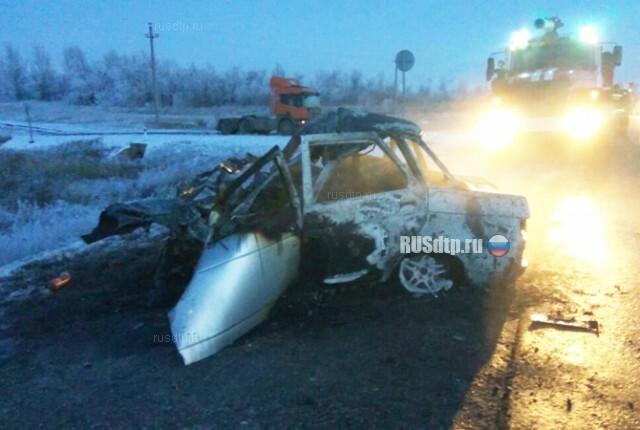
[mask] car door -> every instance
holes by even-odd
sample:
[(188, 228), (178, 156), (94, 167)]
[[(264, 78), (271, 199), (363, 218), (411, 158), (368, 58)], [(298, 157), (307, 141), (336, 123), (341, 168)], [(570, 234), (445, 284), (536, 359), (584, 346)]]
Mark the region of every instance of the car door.
[(344, 133), (333, 135), (313, 135), (304, 137), (302, 143), (303, 190), (304, 196), (304, 236), (316, 260), (323, 266), (322, 274), (324, 282), (328, 284), (356, 281), (366, 282), (387, 279), (400, 257), (400, 236), (415, 234), (426, 219), (428, 197), (426, 189), (402, 158), (384, 141), (375, 134), (367, 133)]
[(297, 277), (300, 260), (300, 245), (301, 208), (299, 199), (288, 168), (280, 150), (276, 147), (255, 163), (225, 190), (227, 202), (233, 203), (234, 207), (219, 226), (205, 246), (190, 283), (169, 316), (173, 339), (185, 363), (189, 364), (214, 354), (264, 320), (277, 300)]

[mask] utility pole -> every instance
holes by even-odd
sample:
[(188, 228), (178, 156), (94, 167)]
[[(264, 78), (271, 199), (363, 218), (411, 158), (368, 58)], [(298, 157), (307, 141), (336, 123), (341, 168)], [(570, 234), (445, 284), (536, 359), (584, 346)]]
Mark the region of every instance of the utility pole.
[(144, 36), (150, 39), (150, 44), (151, 59), (152, 81), (152, 86), (154, 103), (155, 121), (157, 125), (159, 123), (158, 102), (157, 86), (156, 79), (156, 67), (154, 47), (154, 39), (159, 37), (159, 34), (153, 34), (152, 23), (148, 23), (148, 34)]
[(33, 134), (32, 123), (30, 114), (29, 105), (25, 103), (25, 110), (28, 123), (29, 132), (30, 140), (29, 138), (29, 143), (34, 143)]

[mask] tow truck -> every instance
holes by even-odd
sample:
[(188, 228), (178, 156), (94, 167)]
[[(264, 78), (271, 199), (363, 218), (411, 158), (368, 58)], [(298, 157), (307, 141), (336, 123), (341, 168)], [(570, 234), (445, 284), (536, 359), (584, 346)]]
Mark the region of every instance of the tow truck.
[(492, 54), (487, 60), (486, 79), (490, 87), (490, 107), (483, 112), (478, 123), (477, 131), (480, 142), (490, 150), (497, 151), (510, 146), (515, 142), (531, 141), (539, 146), (552, 140), (557, 146), (558, 136), (565, 142), (571, 142), (573, 147), (585, 147), (609, 149), (615, 136), (626, 135), (631, 107), (629, 91), (614, 83), (614, 69), (622, 64), (622, 47), (613, 43), (599, 43), (596, 27), (590, 25), (582, 27), (576, 34), (561, 34), (557, 31), (564, 25), (558, 17), (536, 19), (534, 25), (542, 34), (533, 38), (526, 28), (512, 34), (510, 43), (506, 49)]
[(306, 124), (310, 118), (321, 114), (319, 93), (315, 89), (303, 86), (295, 79), (273, 76), (270, 80), (270, 91), (269, 106), (273, 115), (268, 116), (260, 115), (245, 115), (241, 117), (221, 118), (218, 122), (217, 129), (223, 134), (270, 134), (273, 130), (282, 135), (292, 135)]

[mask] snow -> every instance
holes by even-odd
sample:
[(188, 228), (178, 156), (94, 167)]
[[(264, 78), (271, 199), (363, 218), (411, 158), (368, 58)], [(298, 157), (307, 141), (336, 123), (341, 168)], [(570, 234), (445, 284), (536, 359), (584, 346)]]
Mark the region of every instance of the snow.
[[(70, 196), (85, 196), (89, 190), (93, 197), (84, 204), (56, 201), (41, 208), (27, 202), (18, 202), (18, 210), (12, 213), (0, 206), (0, 220), (11, 224), (10, 229), (0, 232), (0, 264), (6, 264), (42, 252), (67, 246), (77, 241), (80, 235), (90, 232), (97, 223), (100, 212), (110, 203), (141, 199), (144, 195), (150, 198), (169, 197), (174, 195), (177, 183), (198, 173), (212, 168), (222, 160), (233, 156), (242, 157), (248, 152), (257, 155), (261, 155), (275, 145), (284, 146), (289, 138), (277, 135), (267, 136), (227, 136), (184, 133), (179, 135), (146, 135), (147, 151), (141, 163), (145, 167), (136, 179), (114, 178), (76, 181), (65, 189)], [(28, 131), (21, 129), (14, 134), (12, 139), (0, 147), (0, 151), (10, 150), (27, 151), (54, 151), (63, 144), (84, 139), (94, 139), (96, 136), (71, 136), (35, 135), (35, 143), (30, 144)], [(106, 134), (100, 138), (112, 157), (133, 142), (144, 142), (144, 135), (126, 134), (111, 135)], [(78, 130), (74, 125), (54, 126), (59, 129)], [(106, 131), (101, 127), (87, 130), (94, 132)]]
[[(145, 137), (142, 131), (125, 134), (119, 130), (117, 135), (112, 129), (106, 128), (92, 129), (69, 125), (49, 129), (69, 133), (78, 133), (73, 136), (45, 135), (35, 134), (33, 143), (29, 143), (30, 138), (27, 129), (16, 129), (12, 135), (12, 139), (2, 145), (0, 149), (29, 150), (49, 148), (62, 145), (71, 141), (86, 139), (101, 138), (105, 146), (123, 149), (133, 142), (144, 143), (148, 144), (147, 151), (159, 148), (165, 149), (171, 147), (180, 149), (183, 145), (189, 145), (193, 148), (197, 148), (204, 153), (226, 152), (233, 148), (235, 153), (241, 151), (257, 153), (264, 152), (274, 145), (284, 145), (288, 141), (287, 137), (277, 135), (263, 136), (220, 135), (186, 132), (179, 130), (165, 130), (161, 132), (149, 131)], [(95, 133), (105, 133), (100, 136)]]

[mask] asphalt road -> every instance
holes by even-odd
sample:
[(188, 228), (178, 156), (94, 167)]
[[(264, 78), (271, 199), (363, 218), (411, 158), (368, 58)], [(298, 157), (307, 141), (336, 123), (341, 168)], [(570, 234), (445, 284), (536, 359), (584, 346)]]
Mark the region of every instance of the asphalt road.
[[(636, 121), (629, 138), (617, 140), (610, 158), (600, 157), (592, 159), (581, 153), (557, 157), (553, 151), (528, 151), (523, 154), (491, 155), (469, 152), (445, 156), (449, 163), (465, 167), (493, 180), (501, 189), (527, 196), (533, 214), (528, 224), (527, 273), (517, 282), (517, 292), (509, 315), (518, 316), (508, 321), (503, 330), (504, 339), (514, 338), (502, 357), (493, 356), (494, 363), (507, 360), (502, 410), (497, 420), (498, 427), (518, 429), (577, 429), (594, 428), (625, 429), (640, 428), (640, 268), (638, 257), (640, 253), (640, 153)], [(537, 314), (571, 325), (598, 327), (597, 333), (549, 325), (531, 324)], [(473, 420), (459, 419), (457, 428), (477, 428)], [(488, 382), (487, 376), (480, 372), (475, 383), (479, 388)], [(469, 418), (469, 413), (462, 413), (460, 418)]]

